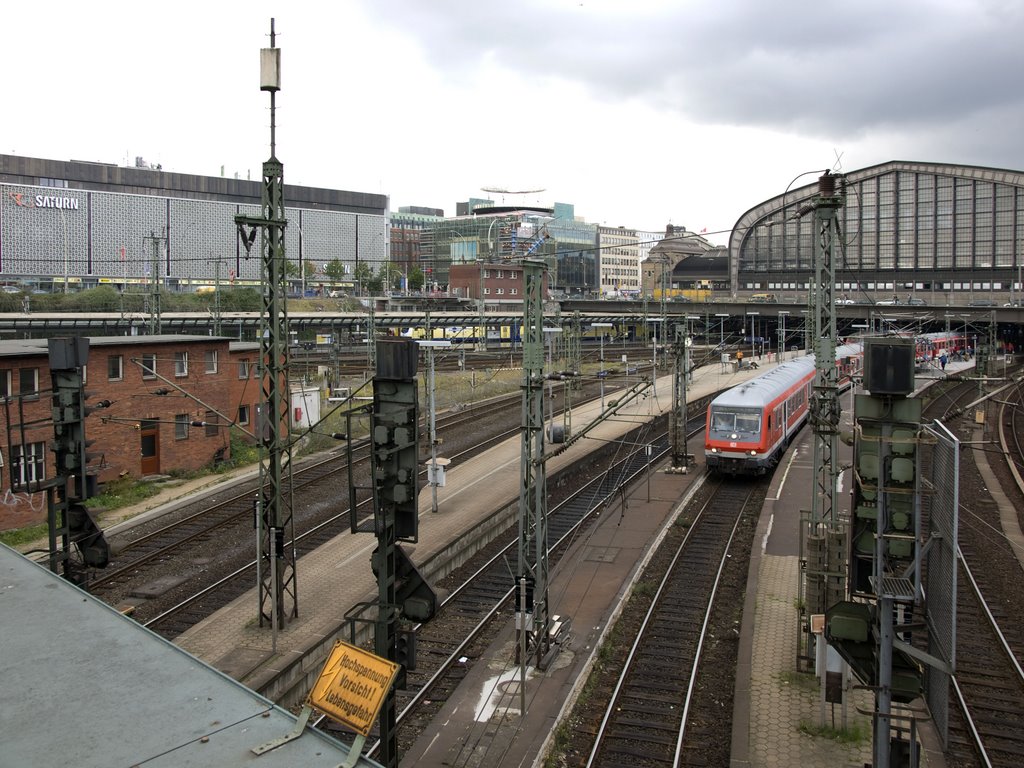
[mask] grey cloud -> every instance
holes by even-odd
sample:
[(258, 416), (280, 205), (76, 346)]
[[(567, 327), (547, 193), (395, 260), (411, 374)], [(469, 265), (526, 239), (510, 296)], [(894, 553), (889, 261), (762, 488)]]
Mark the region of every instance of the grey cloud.
[[(727, 2), (705, 0), (645, 13), (643, 3), (621, 4), (631, 12), (603, 13), (587, 4), (547, 6), (540, 2), (499, 3), (452, 0), (395, 0), (367, 5), (365, 11), (413, 36), (433, 63), (457, 79), (474, 72), (484, 58), (538, 77), (574, 80), (609, 102), (634, 97), (671, 109), (695, 121), (793, 131), (830, 140), (855, 140), (874, 130), (918, 130), (939, 123), (969, 131), (987, 130), (986, 117), (996, 111), (1018, 121), (1024, 101), (1015, 83), (1024, 63), (1019, 42), (1024, 36), (1024, 4), (994, 0), (966, 2), (931, 0), (813, 3), (802, 0)], [(1005, 132), (992, 125), (994, 136)]]

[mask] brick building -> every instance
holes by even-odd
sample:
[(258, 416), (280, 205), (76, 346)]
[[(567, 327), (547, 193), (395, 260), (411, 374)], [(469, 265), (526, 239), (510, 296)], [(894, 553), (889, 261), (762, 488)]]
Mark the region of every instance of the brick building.
[[(85, 419), (85, 437), (92, 442), (88, 452), (96, 457), (87, 465), (101, 483), (125, 476), (139, 477), (198, 469), (230, 456), (230, 426), (253, 433), (261, 389), (256, 373), (260, 345), (253, 342), (236, 342), (220, 337), (176, 335), (92, 337), (85, 373), (86, 406), (109, 400), (110, 406), (95, 411)], [(0, 531), (44, 521), (46, 517), (46, 493), (26, 491), (25, 484), (53, 477), (55, 470), (50, 444), (54, 437), (51, 409), (51, 383), (46, 340), (0, 341), (0, 447), (4, 468), (0, 484)]]
[[(521, 302), (523, 298), (523, 264), (510, 262), (498, 263), (475, 262), (470, 264), (452, 265), (449, 271), (449, 292), (458, 296), (477, 300), (482, 297), (486, 302), (497, 301), (512, 301)], [(544, 272), (542, 288), (543, 296), (548, 296), (548, 273)]]

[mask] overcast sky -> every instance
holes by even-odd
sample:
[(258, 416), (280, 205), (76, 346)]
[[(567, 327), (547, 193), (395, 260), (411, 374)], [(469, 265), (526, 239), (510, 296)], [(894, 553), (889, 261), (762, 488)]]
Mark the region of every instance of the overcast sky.
[[(671, 221), (723, 243), (742, 212), (783, 190), (801, 173), (829, 168), (849, 171), (889, 160), (916, 160), (1024, 169), (1024, 55), (1024, 3), (1014, 0), (859, 0), (855, 2), (784, 0), (344, 0), (332, 3), (265, 2), (90, 3), (53, 1), (4, 3), (4, 87), (0, 153), (129, 164), (138, 156), (176, 172), (258, 176), (269, 151), (269, 96), (259, 91), (258, 49), (266, 45), (273, 15), (282, 54), (282, 90), (278, 95), (278, 151), (287, 183), (388, 194), (392, 210), (407, 204), (442, 208), (451, 216), (459, 200), (489, 196), (507, 204), (568, 202), (588, 221), (658, 231)], [(490, 196), (481, 187), (544, 192)]]

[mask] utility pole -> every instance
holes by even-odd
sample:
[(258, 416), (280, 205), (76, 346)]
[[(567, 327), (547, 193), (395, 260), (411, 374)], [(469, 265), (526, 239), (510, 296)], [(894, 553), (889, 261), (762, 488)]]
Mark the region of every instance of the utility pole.
[(289, 619), (298, 615), (291, 489), (285, 487), (285, 470), (291, 475), (291, 449), (288, 439), (289, 410), (287, 376), (288, 358), (287, 281), (284, 250), (285, 206), (283, 196), (283, 165), (276, 157), (276, 93), (280, 88), (280, 49), (275, 47), (274, 19), (271, 19), (271, 47), (261, 49), (261, 90), (270, 92), (270, 158), (263, 163), (262, 215), (257, 217), (239, 215), (234, 219), (247, 253), (261, 233), (264, 332), (261, 339), (261, 354), (263, 362), (262, 401), (265, 428), (261, 441), (259, 476), (260, 506), (266, 523), (261, 541), (261, 576), (259, 588), (259, 626), (269, 623), (275, 632)]
[(672, 453), (669, 472), (685, 474), (691, 465), (692, 458), (688, 452), (686, 431), (687, 411), (687, 386), (689, 374), (689, 347), (691, 343), (687, 326), (676, 325), (673, 349), (673, 386), (672, 390), (673, 402), (670, 414), (670, 434)]
[(566, 358), (571, 378), (564, 384), (565, 400), (565, 408), (563, 416), (564, 436), (567, 440), (572, 434), (572, 402), (574, 392), (582, 389), (582, 380), (581, 376), (582, 368), (582, 325), (580, 312), (574, 311), (571, 321), (571, 329), (566, 340)]
[(516, 586), (525, 583), (524, 596), (516, 605), (516, 624), (520, 641), (517, 645), (517, 656), (524, 661), (521, 649), (532, 643), (538, 666), (548, 649), (548, 572), (546, 471), (543, 454), (544, 442), (544, 355), (542, 286), (545, 266), (544, 261), (524, 260), (523, 331), (523, 352), (521, 458), (519, 512), (519, 538)]
[(479, 321), (480, 328), (477, 343), (477, 349), (480, 351), (486, 351), (487, 346), (486, 335), (486, 309), (484, 291), (484, 286), (485, 282), (484, 277), (484, 264), (478, 256), (477, 260), (479, 295), (478, 299)]
[(809, 407), (810, 419), (814, 434), (813, 459), (814, 472), (806, 558), (806, 605), (810, 614), (823, 614), (827, 608), (845, 597), (844, 563), (834, 561), (842, 557), (844, 532), (841, 528), (837, 501), (839, 469), (838, 440), (841, 409), (838, 393), (838, 371), (835, 358), (837, 330), (834, 297), (836, 251), (840, 245), (838, 212), (844, 203), (844, 191), (836, 190), (837, 177), (827, 171), (819, 179), (819, 193), (813, 205), (817, 233), (815, 267), (810, 322), (816, 370)]
[(221, 324), (220, 292), (221, 286), (221, 264), (223, 260), (218, 257), (214, 260), (216, 265), (215, 278), (214, 305), (213, 314), (213, 331), (215, 336), (220, 336), (222, 331)]
[(149, 290), (146, 294), (144, 312), (149, 315), (148, 327), (150, 335), (162, 334), (160, 275), (160, 260), (161, 244), (166, 242), (166, 235), (157, 236), (153, 231), (143, 239), (151, 245), (151, 258)]

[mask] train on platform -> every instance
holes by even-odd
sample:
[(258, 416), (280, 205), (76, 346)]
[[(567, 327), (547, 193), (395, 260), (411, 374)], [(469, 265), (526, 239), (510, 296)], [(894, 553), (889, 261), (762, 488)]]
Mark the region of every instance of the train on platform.
[[(420, 340), (428, 339), (440, 341), (446, 340), (455, 344), (476, 342), (481, 336), (483, 328), (479, 326), (434, 326), (429, 329), (420, 326), (400, 328), (399, 336)], [(509, 332), (506, 325), (506, 332)]]
[(714, 295), (713, 281), (706, 279), (699, 279), (694, 281), (690, 287), (655, 288), (651, 297), (656, 301), (660, 301), (663, 295), (667, 301), (676, 301), (698, 303), (712, 302)]
[[(815, 369), (814, 355), (807, 355), (784, 363), (717, 396), (709, 403), (705, 431), (705, 458), (709, 470), (729, 475), (762, 475), (776, 465), (793, 437), (807, 419)], [(863, 365), (863, 347), (859, 344), (846, 344), (836, 348), (840, 390), (848, 388)]]
[[(455, 326), (433, 326), (429, 330), (422, 326), (411, 326), (392, 329), (391, 334), (416, 340), (448, 340), (454, 345), (479, 342), (483, 333), (488, 346), (500, 347), (522, 344), (522, 327), (520, 323), (489, 325), (485, 328), (479, 325)], [(643, 322), (634, 320), (617, 320), (609, 323), (597, 324), (587, 321), (581, 322), (581, 342), (586, 346), (595, 346), (601, 343), (627, 342), (632, 343), (646, 339)]]
[(915, 337), (915, 358), (918, 366), (928, 366), (934, 361), (940, 360), (944, 355), (949, 359), (966, 353), (970, 344), (965, 334), (961, 332), (945, 331), (946, 332), (925, 333)]

